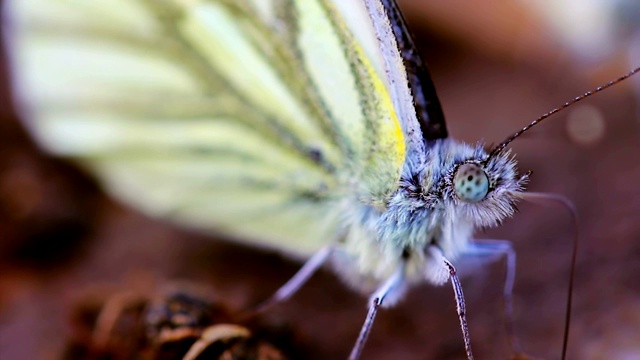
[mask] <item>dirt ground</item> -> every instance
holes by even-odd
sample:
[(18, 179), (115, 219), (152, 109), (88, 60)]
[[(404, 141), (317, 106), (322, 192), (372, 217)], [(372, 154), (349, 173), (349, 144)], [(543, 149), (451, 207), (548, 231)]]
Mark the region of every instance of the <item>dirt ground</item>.
[[(70, 333), (70, 317), (75, 303), (89, 292), (134, 290), (149, 293), (173, 280), (189, 280), (207, 288), (234, 310), (246, 309), (267, 297), (299, 269), (300, 265), (276, 254), (238, 246), (218, 238), (185, 230), (159, 219), (151, 219), (106, 197), (90, 177), (64, 161), (53, 159), (39, 151), (21, 127), (9, 100), (7, 72), (3, 65), (0, 111), (0, 360), (59, 359)], [(562, 112), (513, 144), (522, 171), (533, 171), (529, 190), (560, 194), (574, 201), (579, 216), (580, 248), (574, 292), (575, 300), (571, 328), (569, 359), (640, 359), (640, 150), (640, 98), (635, 98), (629, 81)], [(431, 69), (446, 115), (451, 136), (471, 142), (497, 143), (538, 116), (593, 87), (616, 77), (630, 68), (619, 56), (594, 66), (582, 65), (550, 37), (535, 36), (535, 30), (523, 31), (520, 43), (491, 39), (491, 35), (510, 31), (503, 25), (487, 25), (487, 38), (462, 36), (458, 30), (467, 20), (452, 15), (435, 21), (417, 1), (401, 3), (412, 11), (409, 19)], [(477, 237), (513, 240), (518, 256), (515, 296), (516, 330), (527, 352), (543, 359), (559, 359), (571, 245), (571, 219), (563, 209), (554, 205), (520, 204), (520, 212), (499, 227), (482, 232)], [(295, 346), (310, 359), (346, 359), (366, 313), (366, 299), (344, 287), (330, 271), (320, 271), (296, 296), (265, 314), (263, 322), (290, 331)], [(465, 359), (451, 288), (425, 285), (412, 290), (403, 302), (379, 315), (364, 354), (364, 359)], [(463, 279), (473, 348), (478, 359), (507, 359), (509, 354), (502, 318), (501, 288), (504, 264), (499, 262)], [(575, 134), (595, 129), (595, 134), (589, 142), (578, 141)], [(596, 112), (604, 119), (589, 128), (586, 114)], [(528, 48), (523, 39), (535, 39)]]

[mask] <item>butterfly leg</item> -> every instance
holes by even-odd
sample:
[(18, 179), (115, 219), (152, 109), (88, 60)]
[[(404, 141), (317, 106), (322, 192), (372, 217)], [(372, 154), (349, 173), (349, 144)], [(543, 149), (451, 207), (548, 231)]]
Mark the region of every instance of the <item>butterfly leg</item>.
[(272, 306), (278, 303), (286, 300), (299, 290), (309, 279), (327, 260), (330, 256), (333, 250), (333, 247), (325, 247), (318, 251), (308, 259), (299, 271), (273, 294), (270, 298), (265, 301), (252, 311), (251, 316), (266, 310)]
[(465, 346), (466, 355), (468, 360), (473, 360), (474, 358), (472, 351), (468, 326), (466, 316), (466, 305), (462, 288), (457, 271), (453, 265), (444, 255), (444, 254), (439, 246), (436, 245), (427, 247), (427, 253), (437, 262), (441, 264), (446, 272), (443, 282), (448, 278), (451, 282), (455, 298), (457, 312)]
[(453, 288), (456, 302), (456, 307), (458, 316), (465, 345), (465, 349), (468, 360), (473, 360), (474, 358), (472, 352), (468, 327), (466, 316), (466, 305), (461, 284), (455, 268), (443, 255), (442, 257), (443, 262), (449, 273), (449, 277)]
[(472, 256), (489, 257), (491, 261), (495, 257), (505, 257), (506, 261), (506, 276), (503, 291), (503, 295), (505, 318), (505, 325), (511, 348), (515, 355), (522, 353), (520, 345), (515, 333), (513, 317), (513, 291), (515, 279), (516, 265), (516, 253), (512, 246), (511, 242), (503, 240), (493, 240), (483, 239), (481, 240), (475, 240), (471, 243), (467, 254)]
[(370, 332), (379, 308), (382, 306), (386, 297), (390, 296), (392, 299), (398, 296), (393, 296), (395, 291), (399, 291), (402, 292), (404, 288), (404, 267), (402, 266), (374, 292), (370, 299), (370, 306), (366, 317), (357, 340), (349, 356), (348, 360), (355, 360), (359, 359)]

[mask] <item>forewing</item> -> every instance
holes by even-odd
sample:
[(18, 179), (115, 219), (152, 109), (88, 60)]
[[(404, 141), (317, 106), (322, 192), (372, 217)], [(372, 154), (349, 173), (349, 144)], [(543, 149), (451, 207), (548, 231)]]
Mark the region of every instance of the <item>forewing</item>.
[(395, 0), (381, 0), (386, 16), (389, 20), (389, 24), (394, 36), (407, 76), (407, 81), (411, 91), (413, 99), (413, 105), (422, 134), (423, 139), (427, 142), (448, 137), (447, 130), (443, 111), (436, 93), (435, 87), (428, 70), (416, 46), (402, 14)]
[[(382, 74), (381, 54), (365, 8), (358, 1), (348, 5), (322, 0), (222, 0), (218, 1), (152, 0), (12, 0), (5, 2), (4, 22), (11, 58), (13, 82), (22, 113), (40, 145), (60, 156), (71, 157), (96, 174), (111, 193), (152, 215), (163, 216), (198, 227), (223, 231), (239, 239), (301, 255), (309, 254), (336, 236), (339, 219), (334, 206), (349, 200), (381, 205), (395, 189), (405, 157), (405, 140)], [(363, 22), (345, 21), (356, 14)], [(345, 15), (345, 6), (357, 12)]]

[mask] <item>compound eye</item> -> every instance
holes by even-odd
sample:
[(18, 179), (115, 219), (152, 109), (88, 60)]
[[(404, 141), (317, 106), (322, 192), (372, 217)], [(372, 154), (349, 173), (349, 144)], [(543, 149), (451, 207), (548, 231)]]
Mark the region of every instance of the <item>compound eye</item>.
[(454, 179), (455, 192), (458, 197), (465, 202), (474, 203), (481, 201), (485, 198), (489, 190), (489, 180), (487, 175), (478, 165), (469, 163), (460, 166), (457, 170)]

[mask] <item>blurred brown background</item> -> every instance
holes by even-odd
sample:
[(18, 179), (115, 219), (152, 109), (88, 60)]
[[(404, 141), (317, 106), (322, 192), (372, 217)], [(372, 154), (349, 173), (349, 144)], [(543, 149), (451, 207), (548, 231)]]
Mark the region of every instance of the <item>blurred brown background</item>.
[[(0, 359), (58, 359), (68, 335), (70, 310), (81, 295), (94, 288), (151, 290), (171, 279), (191, 279), (213, 289), (231, 308), (242, 309), (261, 301), (286, 281), (301, 266), (276, 255), (234, 245), (148, 218), (105, 197), (91, 179), (68, 164), (41, 153), (28, 138), (10, 104), (7, 73), (2, 60), (0, 118)], [(564, 111), (513, 144), (523, 171), (533, 170), (530, 190), (558, 193), (570, 198), (578, 209), (581, 238), (569, 359), (640, 359), (640, 193), (640, 98), (633, 95), (633, 85), (640, 88), (640, 77), (622, 84)], [(588, 61), (547, 22), (545, 16), (516, 1), (493, 1), (474, 6), (467, 1), (439, 1), (400, 0), (433, 74), (452, 136), (466, 141), (496, 143), (531, 120), (579, 94), (640, 65), (640, 60), (630, 61), (633, 29), (625, 28), (614, 36), (614, 47)], [(570, 253), (571, 221), (563, 208), (522, 204), (520, 213), (500, 227), (477, 236), (512, 240), (519, 256), (515, 295), (516, 328), (526, 351), (544, 359), (559, 359)], [(450, 286), (435, 288), (427, 285), (414, 289), (400, 305), (380, 314), (364, 354), (364, 359), (465, 359)], [(330, 272), (322, 271), (285, 305), (275, 307), (264, 321), (293, 329), (296, 343), (313, 359), (345, 359), (365, 316), (365, 299), (342, 286)], [(503, 327), (501, 294), (503, 262), (486, 267), (479, 275), (463, 279), (472, 341), (477, 359), (505, 359), (509, 355)]]

